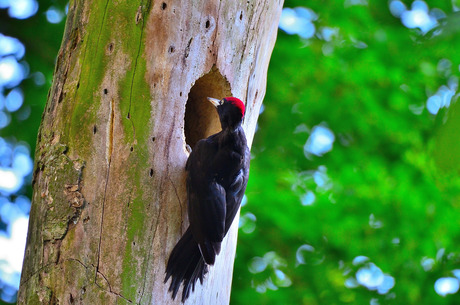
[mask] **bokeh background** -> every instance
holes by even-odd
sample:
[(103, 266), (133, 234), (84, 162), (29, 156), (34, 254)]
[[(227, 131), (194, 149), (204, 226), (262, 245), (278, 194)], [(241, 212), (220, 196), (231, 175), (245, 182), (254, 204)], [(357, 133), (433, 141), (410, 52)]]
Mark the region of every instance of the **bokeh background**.
[[(279, 26), (278, 38), (270, 65), (267, 90), (253, 147), (250, 179), (241, 213), (240, 228), (231, 304), (460, 304), (460, 109), (458, 87), (460, 71), (460, 0), (428, 1), (378, 1), (356, 0), (300, 1), (286, 0)], [(0, 0), (0, 304), (14, 303), (18, 289), (27, 229), (31, 192), (30, 185), (36, 137), (65, 23), (67, 0)]]

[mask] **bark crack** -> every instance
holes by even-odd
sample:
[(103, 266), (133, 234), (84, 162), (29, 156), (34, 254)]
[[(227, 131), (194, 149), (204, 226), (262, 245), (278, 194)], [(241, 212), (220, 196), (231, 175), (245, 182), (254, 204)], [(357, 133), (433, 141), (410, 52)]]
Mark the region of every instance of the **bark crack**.
[(90, 268), (89, 267), (85, 265), (85, 264), (78, 259), (74, 258), (68, 258), (65, 260), (70, 261), (75, 261), (81, 265), (86, 269)]
[(47, 268), (56, 263), (50, 263), (41, 267), (37, 270), (33, 272), (24, 280), (20, 282), (20, 285), (24, 285), (25, 284), (29, 281), (37, 274)]
[(104, 193), (102, 204), (101, 218), (100, 227), (100, 232), (98, 248), (97, 261), (95, 276), (95, 281), (99, 271), (100, 259), (103, 231), (105, 204), (106, 200), (110, 174), (110, 170), (112, 155), (113, 148), (114, 122), (115, 122), (114, 117), (115, 116), (114, 101), (115, 100), (111, 99), (110, 109), (109, 124), (108, 128), (109, 134), (108, 144), (107, 151), (107, 160), (108, 164), (107, 169)]
[[(112, 288), (110, 284), (110, 283), (107, 278), (102, 272), (98, 271), (97, 270), (97, 274), (98, 274), (104, 279), (107, 284), (109, 288), (109, 290), (107, 291), (112, 292)], [(103, 289), (102, 285), (101, 287), (96, 281), (96, 284), (98, 287)]]
[(129, 303), (133, 303), (133, 301), (124, 296), (120, 293), (113, 291), (109, 281), (105, 275), (102, 272), (98, 271), (97, 270), (97, 274), (98, 274), (104, 279), (108, 286), (109, 290), (106, 289), (97, 283), (97, 281), (95, 281), (96, 286), (102, 290), (111, 294), (115, 295), (115, 296), (123, 299), (127, 302)]
[[(114, 102), (113, 98), (111, 99), (110, 108), (109, 124), (108, 128), (109, 134), (107, 154), (107, 162), (108, 162), (104, 192), (102, 203), (102, 207), (100, 225), (100, 233), (98, 245), (97, 262), (94, 279), (96, 284), (97, 276), (99, 272), (102, 239), (103, 233), (104, 216), (108, 185), (109, 181), (111, 160), (113, 147), (113, 140), (114, 118)], [(105, 6), (104, 13), (96, 45), (96, 50), (98, 50), (101, 36), (105, 21), (108, 9), (109, 0), (107, 0)]]
[[(143, 36), (145, 25), (145, 23), (142, 12), (143, 1), (141, 1), (139, 8), (136, 14), (136, 23), (137, 25), (140, 21), (141, 23), (141, 30), (138, 47), (137, 53), (134, 65), (133, 72), (131, 80), (130, 88), (130, 92), (129, 103), (127, 119), (130, 121), (133, 129), (133, 139), (136, 139), (135, 128), (133, 121), (132, 119), (131, 121), (131, 111), (132, 99), (134, 83), (139, 57), (141, 53), (141, 48), (143, 40)], [(147, 12), (150, 8), (150, 1), (148, 1), (146, 6), (146, 10)], [(140, 15), (142, 17), (137, 17)]]

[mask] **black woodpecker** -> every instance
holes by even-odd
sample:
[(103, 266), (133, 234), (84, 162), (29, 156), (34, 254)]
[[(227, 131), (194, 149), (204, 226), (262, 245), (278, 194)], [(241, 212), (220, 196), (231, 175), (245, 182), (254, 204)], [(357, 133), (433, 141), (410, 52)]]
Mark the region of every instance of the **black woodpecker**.
[(186, 163), (188, 212), (190, 225), (172, 251), (167, 264), (165, 282), (172, 278), (169, 289), (174, 300), (182, 283), (183, 283), (182, 302), (186, 300), (194, 289), (198, 278), (202, 284), (205, 275), (208, 271), (207, 266), (215, 263), (216, 256), (220, 252), (222, 240), (226, 235), (240, 206), (247, 184), (249, 171), (250, 155), (245, 134), (241, 125), (245, 112), (245, 104), (240, 100), (233, 97), (228, 97), (221, 100), (211, 98), (207, 99), (216, 107), (222, 127), (221, 131), (197, 142)]

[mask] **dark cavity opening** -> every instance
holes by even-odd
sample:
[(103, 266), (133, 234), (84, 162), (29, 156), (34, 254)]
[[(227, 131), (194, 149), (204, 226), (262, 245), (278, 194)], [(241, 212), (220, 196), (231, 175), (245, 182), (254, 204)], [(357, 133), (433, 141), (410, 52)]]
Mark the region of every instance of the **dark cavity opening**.
[(191, 89), (187, 100), (185, 116), (185, 130), (184, 130), (186, 142), (192, 149), (199, 140), (207, 137), (220, 131), (221, 129), (220, 122), (215, 107), (206, 99), (209, 97), (220, 99), (231, 95), (231, 90), (229, 82), (221, 75), (217, 68), (213, 67), (210, 72), (199, 78)]
[(205, 24), (205, 27), (208, 28), (210, 27), (210, 22), (208, 19)]
[(163, 9), (161, 10), (165, 10), (167, 6), (168, 5), (164, 2), (163, 1), (161, 8)]

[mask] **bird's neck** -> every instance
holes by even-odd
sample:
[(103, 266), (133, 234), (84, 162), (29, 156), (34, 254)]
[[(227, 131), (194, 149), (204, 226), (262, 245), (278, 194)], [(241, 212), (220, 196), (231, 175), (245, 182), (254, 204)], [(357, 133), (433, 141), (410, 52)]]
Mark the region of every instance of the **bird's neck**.
[(220, 141), (219, 141), (221, 145), (225, 145), (232, 144), (232, 145), (239, 144), (246, 144), (244, 143), (238, 143), (236, 142), (241, 142), (243, 138), (245, 142), (245, 138), (244, 133), (242, 126), (239, 123), (236, 127), (232, 128), (228, 127), (223, 129), (220, 136)]
[(237, 124), (236, 126), (222, 126), (222, 133), (229, 136), (238, 134), (241, 130), (242, 132), (242, 128), (241, 124)]

